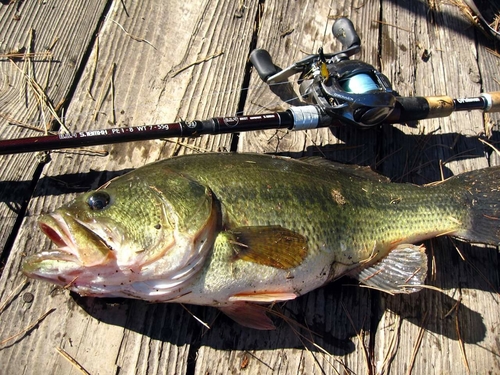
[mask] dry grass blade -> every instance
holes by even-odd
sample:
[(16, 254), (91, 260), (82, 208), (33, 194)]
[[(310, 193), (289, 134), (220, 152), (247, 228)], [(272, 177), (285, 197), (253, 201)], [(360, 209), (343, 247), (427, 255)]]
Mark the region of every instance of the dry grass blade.
[(147, 44), (148, 44), (156, 50), (157, 49), (152, 43), (147, 40), (143, 38), (138, 37), (131, 34), (119, 23), (116, 21), (112, 19), (109, 20), (114, 23), (120, 27), (125, 33), (130, 38), (139, 42), (144, 42)]
[[(43, 88), (34, 80), (32, 76), (20, 69), (15, 63), (11, 61), (12, 65), (21, 72), (28, 85), (31, 89), (38, 102), (43, 114), (43, 109), (46, 109), (51, 115), (68, 134), (69, 130), (65, 125), (58, 114), (45, 92)], [(46, 134), (48, 131), (46, 128)]]
[(267, 363), (265, 362), (254, 354), (247, 350), (244, 352), (249, 355), (262, 364), (268, 368), (272, 371), (274, 371), (274, 368)]
[(499, 157), (500, 155), (500, 151), (491, 144), (488, 142), (480, 138), (477, 139), (484, 144), (485, 144), (491, 148)]
[[(111, 88), (113, 90), (112, 85), (113, 87), (113, 79), (115, 68), (115, 63), (112, 63), (104, 79), (104, 84), (101, 89), (99, 95), (97, 99), (96, 104), (93, 115), (93, 121), (96, 121), (98, 116), (99, 111), (104, 103), (105, 95), (108, 89), (108, 84), (106, 83), (110, 82)], [(114, 113), (114, 109), (113, 107), (113, 111)]]
[(90, 375), (90, 373), (80, 364), (63, 349), (59, 347), (55, 348), (58, 352), (60, 354), (67, 360), (84, 375)]
[(23, 52), (11, 52), (3, 54), (0, 54), (0, 59), (19, 60), (24, 60), (30, 58), (40, 60), (51, 60), (53, 56), (51, 51), (47, 50), (48, 51), (40, 52), (31, 52), (27, 53)]
[(181, 68), (173, 73), (172, 72), (172, 77), (174, 77), (193, 66), (203, 63), (220, 56), (225, 53), (222, 51), (218, 52), (216, 52), (216, 53), (206, 57), (198, 60), (185, 66), (186, 67)]
[(371, 21), (377, 23), (392, 27), (411, 33), (412, 31), (408, 29), (392, 24), (383, 21), (377, 20), (373, 20)]
[[(310, 354), (314, 361), (315, 365), (317, 365), (322, 374), (326, 374), (325, 370), (322, 367), (320, 363), (316, 357), (309, 349), (303, 340), (303, 338), (308, 341), (313, 342), (307, 338), (303, 335), (301, 334), (288, 322), (290, 327), (292, 330), (297, 336), (301, 342), (308, 354), (309, 353)], [(336, 369), (334, 369), (337, 373)]]
[(28, 279), (24, 279), (24, 281), (17, 286), (7, 297), (0, 306), (0, 314), (2, 313), (9, 304), (18, 294), (29, 282)]
[(96, 74), (97, 65), (99, 57), (99, 36), (96, 36), (96, 41), (94, 53), (94, 57), (91, 68), (90, 78), (89, 83), (87, 89), (87, 91), (90, 97), (94, 100), (92, 93), (91, 94), (94, 83)]
[(413, 287), (417, 287), (423, 289), (428, 289), (440, 292), (444, 292), (444, 290), (438, 287), (430, 285), (424, 284), (409, 284), (405, 285), (400, 285), (401, 288), (406, 288), (406, 287), (410, 288)]
[(11, 125), (22, 127), (39, 132), (43, 132), (45, 131), (37, 127), (31, 125), (18, 120), (12, 117), (8, 114), (0, 112), (0, 117), (6, 120), (10, 126)]
[(459, 322), (459, 309), (461, 301), (461, 297), (457, 302), (455, 310), (456, 313), (455, 318), (455, 324), (458, 340), (463, 362), (467, 372), (467, 374), (470, 374), (470, 369), (467, 358), (465, 350), (464, 342), (463, 341), (460, 333)]
[(33, 323), (26, 328), (16, 334), (5, 339), (1, 341), (0, 342), (0, 346), (4, 345), (10, 341), (23, 337), (24, 335), (28, 333), (32, 330), (40, 323), (50, 314), (56, 310), (54, 307), (43, 314)]
[(191, 316), (205, 327), (208, 329), (211, 329), (210, 326), (195, 315), (187, 308), (186, 308), (184, 304), (180, 303), (181, 307), (185, 309)]
[(496, 289), (495, 285), (489, 280), (488, 279), (485, 274), (472, 263), (467, 259), (465, 257), (461, 252), (453, 239), (454, 238), (449, 237), (449, 238), (451, 242), (462, 259), (464, 261), (476, 271), (481, 277), (490, 287), (493, 293), (495, 293), (500, 296), (500, 291)]
[[(306, 350), (313, 356), (315, 363), (319, 364), (315, 356), (309, 350), (305, 344), (307, 342), (312, 345), (326, 356), (332, 357), (330, 353), (325, 349), (315, 342), (312, 336), (316, 336), (321, 337), (321, 335), (313, 331), (308, 327), (302, 324), (278, 311), (274, 310), (270, 308), (265, 308), (267, 313), (272, 314), (277, 317), (283, 320), (288, 324), (290, 328), (299, 339), (303, 345)], [(343, 374), (353, 374), (354, 372), (350, 369), (341, 361), (335, 358), (333, 359), (342, 366), (343, 370)], [(303, 329), (311, 336), (310, 338), (299, 332), (296, 327)], [(331, 365), (333, 370), (337, 373), (340, 374), (330, 361), (326, 361)], [(320, 369), (324, 372), (321, 366)]]
[(176, 145), (178, 145), (197, 152), (204, 153), (210, 152), (210, 149), (206, 148), (200, 147), (196, 145), (191, 144), (179, 141), (178, 139), (174, 140), (172, 140), (167, 138), (165, 139), (160, 139), (162, 140), (169, 143), (173, 143)]
[(495, 56), (499, 58), (500, 58), (500, 54), (496, 51), (492, 49), (488, 48), (486, 48), (486, 51)]

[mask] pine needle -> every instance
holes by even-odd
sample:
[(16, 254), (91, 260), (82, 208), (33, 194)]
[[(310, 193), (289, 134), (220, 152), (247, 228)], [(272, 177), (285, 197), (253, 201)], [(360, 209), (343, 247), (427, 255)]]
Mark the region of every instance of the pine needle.
[[(59, 124), (67, 133), (71, 133), (70, 132), (57, 113), (54, 107), (49, 99), (46, 94), (43, 88), (28, 74), (19, 68), (16, 64), (11, 61), (12, 65), (21, 72), (28, 85), (31, 89), (39, 104), (41, 111), (43, 117), (43, 109), (46, 109)], [(48, 130), (45, 131), (48, 133)]]
[(373, 20), (371, 21), (377, 23), (392, 27), (408, 32), (413, 32), (409, 29), (405, 28), (386, 22), (378, 20)]
[(0, 342), (0, 346), (2, 346), (10, 341), (11, 341), (15, 339), (21, 338), (35, 328), (40, 323), (50, 314), (56, 310), (54, 307), (43, 314), (33, 323), (26, 328), (16, 334), (5, 339), (1, 341)]
[(90, 375), (90, 373), (80, 364), (63, 349), (59, 347), (55, 347), (59, 354), (60, 354), (67, 360), (84, 375)]
[(459, 304), (457, 306), (455, 318), (455, 323), (458, 340), (463, 362), (467, 372), (467, 374), (470, 374), (470, 369), (466, 354), (465, 349), (464, 343), (461, 337), (459, 325), (459, 316), (458, 312)]
[(389, 345), (384, 357), (384, 360), (382, 366), (382, 370), (377, 375), (387, 374), (391, 373), (390, 372), (390, 366), (396, 355), (398, 349), (399, 343), (401, 324), (401, 316), (396, 314), (395, 315), (395, 320), (394, 324), (396, 327), (389, 343)]
[(480, 138), (477, 139), (484, 144), (485, 144), (491, 148), (497, 155), (498, 156), (500, 156), (500, 151), (491, 144), (488, 142)]
[[(104, 84), (101, 89), (95, 105), (93, 116), (93, 121), (97, 121), (99, 111), (104, 103), (105, 95), (108, 89), (108, 83), (109, 81), (112, 89), (113, 83), (113, 79), (115, 67), (115, 63), (112, 63), (104, 79)], [(112, 110), (114, 111), (114, 107)]]
[(347, 317), (350, 322), (352, 327), (355, 331), (359, 341), (362, 346), (365, 359), (366, 362), (367, 372), (369, 375), (373, 374), (373, 368), (370, 361), (370, 358), (368, 350), (365, 344), (362, 336), (358, 331), (356, 328), (352, 319), (343, 302), (341, 302), (341, 305)]

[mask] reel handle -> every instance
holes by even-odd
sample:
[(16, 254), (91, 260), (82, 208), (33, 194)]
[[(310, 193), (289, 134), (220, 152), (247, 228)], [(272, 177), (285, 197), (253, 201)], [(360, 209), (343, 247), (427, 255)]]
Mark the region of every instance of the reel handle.
[(345, 17), (341, 17), (335, 21), (332, 27), (332, 32), (335, 38), (339, 40), (342, 43), (343, 49), (349, 49), (353, 47), (360, 47), (361, 43), (360, 39), (355, 29), (353, 23), (349, 19)]
[(250, 61), (258, 72), (260, 78), (266, 83), (268, 78), (278, 73), (281, 70), (275, 66), (270, 55), (268, 51), (263, 49), (256, 49), (251, 52), (249, 59)]

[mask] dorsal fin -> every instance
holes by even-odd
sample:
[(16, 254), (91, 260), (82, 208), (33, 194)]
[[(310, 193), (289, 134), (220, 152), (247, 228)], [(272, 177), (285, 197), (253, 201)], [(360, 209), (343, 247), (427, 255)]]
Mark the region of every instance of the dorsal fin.
[(337, 171), (341, 171), (362, 178), (380, 182), (390, 182), (390, 179), (374, 171), (368, 166), (361, 166), (350, 164), (345, 164), (332, 161), (325, 159), (326, 158), (311, 156), (313, 157), (304, 157), (299, 159), (299, 160), (308, 164), (328, 167), (333, 169)]

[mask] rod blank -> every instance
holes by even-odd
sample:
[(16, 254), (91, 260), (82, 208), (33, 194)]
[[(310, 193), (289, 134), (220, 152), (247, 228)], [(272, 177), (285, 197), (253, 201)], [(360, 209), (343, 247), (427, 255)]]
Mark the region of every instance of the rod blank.
[[(313, 105), (291, 107), (289, 111), (255, 115), (224, 117), (217, 117), (206, 120), (149, 125), (121, 128), (82, 131), (74, 133), (5, 140), (0, 140), (0, 155), (22, 153), (89, 146), (177, 137), (194, 137), (206, 134), (220, 134), (283, 128), (293, 130), (302, 130), (329, 126), (342, 122), (342, 118), (333, 118), (322, 111), (320, 106)], [(429, 97), (397, 97), (395, 109), (384, 123), (401, 123), (439, 117), (446, 117), (457, 111), (483, 110), (489, 112), (500, 112), (500, 92), (482, 93), (479, 97), (453, 99), (447, 96)]]

